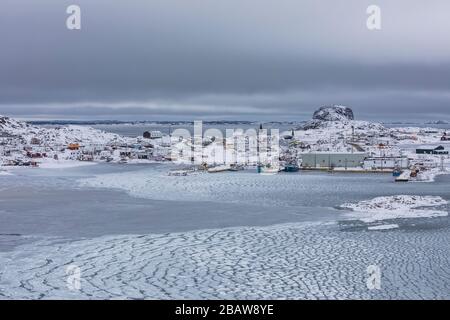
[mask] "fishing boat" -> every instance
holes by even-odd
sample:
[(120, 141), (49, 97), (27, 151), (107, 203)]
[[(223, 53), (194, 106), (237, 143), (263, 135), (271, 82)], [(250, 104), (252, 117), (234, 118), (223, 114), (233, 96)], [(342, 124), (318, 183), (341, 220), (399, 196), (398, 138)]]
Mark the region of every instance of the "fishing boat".
[(286, 172), (297, 172), (299, 171), (299, 167), (297, 165), (293, 164), (289, 164), (285, 166), (284, 167), (283, 171)]
[(394, 168), (393, 172), (393, 176), (395, 177), (399, 177), (401, 175), (402, 171), (399, 167), (395, 167), (397, 168)]
[(229, 172), (230, 171), (237, 171), (244, 170), (244, 166), (243, 165), (233, 164), (231, 165), (230, 166)]
[(258, 166), (258, 173), (265, 174), (275, 174), (279, 172), (280, 170), (280, 168), (278, 167), (276, 167), (268, 165), (266, 166)]

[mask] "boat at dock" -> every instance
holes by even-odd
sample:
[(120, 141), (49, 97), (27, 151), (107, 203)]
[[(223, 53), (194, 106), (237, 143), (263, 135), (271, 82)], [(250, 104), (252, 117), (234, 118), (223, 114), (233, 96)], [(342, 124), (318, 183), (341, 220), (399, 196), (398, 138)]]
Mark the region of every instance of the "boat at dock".
[(240, 171), (245, 169), (246, 168), (242, 165), (236, 164), (231, 164), (230, 167), (229, 171)]
[(279, 172), (280, 170), (280, 168), (279, 167), (267, 166), (260, 166), (262, 165), (258, 166), (257, 172), (263, 174), (275, 174)]
[(400, 168), (396, 167), (393, 171), (392, 173), (394, 177), (399, 177), (401, 175), (402, 171)]
[(298, 172), (300, 168), (298, 168), (300, 167), (294, 164), (289, 164), (285, 166), (284, 165), (283, 171), (286, 172)]

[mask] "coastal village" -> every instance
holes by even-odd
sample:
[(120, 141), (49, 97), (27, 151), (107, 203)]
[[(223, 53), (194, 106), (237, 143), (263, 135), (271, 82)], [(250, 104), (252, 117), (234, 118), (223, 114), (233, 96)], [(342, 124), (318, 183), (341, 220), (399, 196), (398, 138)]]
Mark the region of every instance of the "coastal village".
[[(267, 156), (262, 161), (260, 148), (249, 155), (248, 151), (252, 142), (247, 136), (243, 140), (236, 139), (243, 134), (238, 130), (230, 137), (224, 138), (221, 133), (206, 131), (201, 139), (202, 153), (200, 163), (183, 166), (170, 171), (169, 175), (188, 175), (193, 172), (203, 171), (213, 173), (246, 169), (254, 169), (261, 173), (294, 172), (305, 170), (321, 170), (329, 172), (370, 173), (388, 173), (393, 175), (396, 181), (431, 181), (437, 175), (450, 172), (449, 150), (450, 146), (450, 133), (443, 129), (411, 127), (401, 127), (389, 128), (377, 123), (355, 120), (353, 112), (349, 107), (334, 105), (319, 108), (313, 115), (312, 120), (302, 123), (286, 132), (280, 132), (276, 147), (269, 131), (266, 136), (260, 135), (265, 125), (256, 125), (255, 130), (258, 142), (264, 136)], [(0, 172), (16, 167), (62, 168), (87, 163), (97, 163), (106, 162), (124, 165), (142, 163), (177, 161), (183, 150), (194, 150), (194, 138), (164, 134), (159, 131), (146, 131), (137, 137), (126, 137), (80, 125), (49, 127), (33, 125), (7, 117), (0, 116)], [(216, 150), (233, 151), (233, 162), (229, 162), (230, 157)], [(269, 159), (277, 159), (275, 167)]]

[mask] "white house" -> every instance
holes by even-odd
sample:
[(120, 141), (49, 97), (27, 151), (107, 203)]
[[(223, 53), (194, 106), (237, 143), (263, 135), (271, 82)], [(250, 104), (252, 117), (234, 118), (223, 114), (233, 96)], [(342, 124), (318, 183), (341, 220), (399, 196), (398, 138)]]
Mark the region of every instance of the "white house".
[(161, 131), (151, 131), (150, 133), (150, 137), (151, 139), (162, 138), (163, 135)]

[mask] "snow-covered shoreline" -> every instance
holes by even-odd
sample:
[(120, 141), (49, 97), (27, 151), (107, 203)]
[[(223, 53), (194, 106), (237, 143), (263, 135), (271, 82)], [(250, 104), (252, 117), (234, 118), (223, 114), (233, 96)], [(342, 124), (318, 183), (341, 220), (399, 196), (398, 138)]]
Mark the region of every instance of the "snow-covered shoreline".
[(98, 163), (96, 162), (87, 162), (72, 160), (59, 160), (47, 159), (44, 161), (40, 162), (39, 166), (40, 168), (51, 169), (61, 169), (79, 167), (84, 166), (95, 165)]
[(431, 170), (420, 172), (418, 176), (418, 179), (412, 182), (421, 182), (428, 183), (435, 182), (437, 177), (439, 176), (446, 175), (450, 174), (450, 171), (442, 171), (438, 169), (431, 169)]
[(96, 129), (88, 126), (73, 125), (49, 127), (33, 125), (7, 117), (0, 116), (0, 166), (13, 167), (66, 168), (85, 165), (91, 163), (111, 162), (120, 163), (139, 163), (152, 162), (156, 160), (163, 161), (170, 152), (168, 137), (143, 138), (142, 134), (133, 137), (127, 137), (114, 133)]
[[(279, 160), (281, 166), (294, 165), (307, 170), (328, 170), (352, 172), (392, 172), (396, 170), (410, 170), (415, 172), (408, 181), (433, 182), (436, 176), (450, 172), (450, 162), (448, 154), (450, 139), (445, 129), (440, 129), (413, 127), (386, 127), (380, 123), (356, 120), (351, 108), (338, 105), (322, 107), (314, 113), (313, 119), (296, 128), (284, 132), (277, 141), (279, 147), (274, 156)], [(176, 161), (183, 150), (189, 150), (193, 144), (192, 137), (177, 137), (157, 131), (145, 131), (145, 127), (131, 137), (103, 131), (87, 126), (73, 125), (45, 127), (33, 125), (7, 117), (0, 116), (0, 166), (26, 166), (52, 168), (64, 168), (82, 165), (88, 162), (98, 163), (107, 162), (126, 164), (133, 164)], [(244, 165), (257, 165), (260, 158), (250, 157), (247, 142), (236, 145), (219, 136), (204, 132), (203, 149), (200, 160), (213, 166), (223, 164), (227, 160), (219, 154), (232, 154), (228, 148), (237, 148), (242, 151), (236, 159), (246, 159)], [(322, 160), (310, 160), (318, 154)]]
[(385, 220), (412, 218), (427, 218), (448, 216), (448, 212), (439, 208), (448, 204), (448, 201), (438, 196), (421, 196), (398, 195), (394, 196), (377, 197), (371, 200), (362, 201), (357, 203), (348, 203), (341, 205), (341, 208), (353, 210), (345, 215), (348, 217), (368, 223)]

